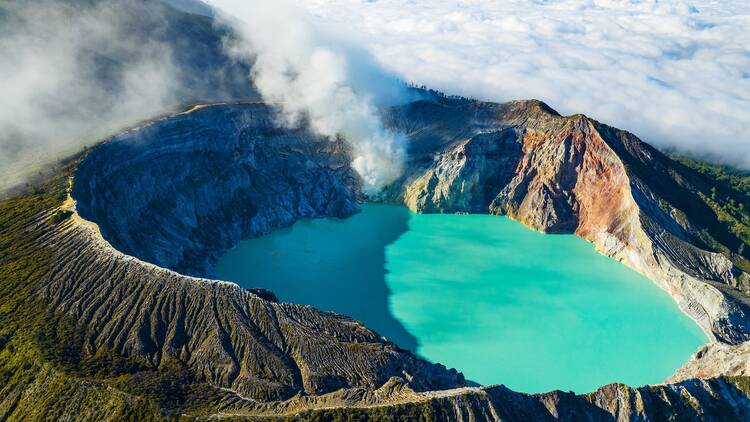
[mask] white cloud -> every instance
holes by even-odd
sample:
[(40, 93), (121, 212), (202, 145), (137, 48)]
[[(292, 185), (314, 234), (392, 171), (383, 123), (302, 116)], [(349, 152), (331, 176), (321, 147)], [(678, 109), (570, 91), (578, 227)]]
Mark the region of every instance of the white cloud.
[[(265, 66), (258, 70), (266, 97), (291, 104), (285, 110), (292, 120), (307, 112), (315, 128), (325, 134), (342, 134), (351, 140), (359, 157), (357, 167), (371, 186), (383, 186), (398, 173), (403, 157), (398, 136), (383, 130), (372, 108), (398, 97), (399, 91), (387, 73), (448, 92), (499, 101), (521, 98), (539, 98), (565, 114), (580, 112), (635, 133), (656, 146), (677, 146), (685, 151), (707, 154), (750, 170), (750, 1), (697, 0), (691, 3), (648, 0), (590, 0), (420, 1), (298, 0), (295, 7), (262, 0), (213, 0), (217, 3), (232, 3), (242, 19), (252, 24), (245, 36), (250, 42), (242, 55), (262, 53)], [(169, 44), (156, 39), (163, 17), (144, 11), (145, 2), (104, 1), (91, 9), (51, 0), (38, 2), (0, 3), (0, 140), (0, 188), (18, 180), (12, 177), (28, 170), (35, 157), (63, 155), (120, 127), (172, 107), (185, 95)], [(192, 0), (169, 0), (173, 3), (193, 7)], [(153, 34), (138, 34), (145, 26), (154, 29)]]
[(750, 170), (750, 3), (745, 0), (698, 0), (691, 2), (644, 0), (507, 0), (503, 1), (299, 0), (300, 4), (322, 24), (335, 29), (368, 48), (382, 65), (404, 79), (451, 93), (498, 101), (523, 98), (539, 98), (564, 114), (583, 113), (599, 120), (630, 131), (653, 144), (711, 156)]

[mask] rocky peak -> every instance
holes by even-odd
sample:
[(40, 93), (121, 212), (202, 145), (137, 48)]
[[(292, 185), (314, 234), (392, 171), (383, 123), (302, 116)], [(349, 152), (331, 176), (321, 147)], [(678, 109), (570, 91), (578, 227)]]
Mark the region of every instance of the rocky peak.
[(674, 296), (681, 308), (698, 322), (710, 336), (732, 343), (750, 339), (750, 311), (742, 285), (747, 278), (745, 260), (740, 240), (718, 222), (719, 216), (704, 200), (706, 187), (687, 169), (625, 131), (615, 129), (582, 115), (561, 116), (539, 101), (521, 101), (499, 104), (468, 101), (448, 104), (425, 101), (390, 110), (388, 121), (412, 140), (414, 154), (410, 157), (409, 170), (387, 193), (393, 201), (402, 201), (416, 212), (485, 212), (509, 216), (537, 230), (555, 233), (574, 233), (594, 243), (598, 250), (646, 275)]

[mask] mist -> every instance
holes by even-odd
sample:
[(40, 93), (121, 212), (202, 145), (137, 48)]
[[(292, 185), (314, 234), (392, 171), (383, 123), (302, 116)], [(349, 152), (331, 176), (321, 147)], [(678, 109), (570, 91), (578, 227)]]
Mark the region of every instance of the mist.
[(0, 191), (19, 183), (31, 174), (46, 169), (54, 160), (71, 154), (116, 132), (162, 113), (175, 111), (191, 102), (235, 98), (258, 98), (246, 77), (248, 67), (221, 54), (222, 29), (214, 26), (209, 18), (189, 15), (167, 7), (160, 3), (134, 0), (103, 0), (83, 1), (55, 0), (28, 0), (0, 2), (0, 143)]
[[(84, 8), (61, 2), (5, 2), (0, 7), (3, 25), (0, 31), (0, 110), (0, 168), (4, 173), (23, 172), (35, 159), (67, 152), (85, 142), (105, 135), (108, 130), (165, 109), (174, 102), (174, 67), (168, 47), (161, 43), (140, 39), (128, 34), (128, 22), (137, 17), (138, 7), (128, 2), (121, 2), (116, 9), (110, 1)], [(114, 58), (124, 58), (125, 63), (117, 63)], [(8, 177), (20, 178), (22, 174), (12, 174)]]
[(353, 167), (362, 177), (365, 190), (369, 195), (375, 195), (402, 174), (405, 158), (405, 144), (403, 136), (385, 129), (381, 123), (377, 108), (403, 100), (407, 88), (402, 82), (386, 73), (363, 51), (345, 41), (338, 35), (315, 26), (310, 18), (300, 9), (284, 1), (264, 1), (216, 0), (209, 3), (219, 9), (224, 18), (232, 21), (240, 35), (239, 39), (228, 41), (225, 48), (235, 57), (253, 62), (250, 78), (264, 99), (272, 103), (279, 111), (279, 124), (296, 126), (304, 122), (317, 134), (333, 138), (342, 137), (353, 149)]

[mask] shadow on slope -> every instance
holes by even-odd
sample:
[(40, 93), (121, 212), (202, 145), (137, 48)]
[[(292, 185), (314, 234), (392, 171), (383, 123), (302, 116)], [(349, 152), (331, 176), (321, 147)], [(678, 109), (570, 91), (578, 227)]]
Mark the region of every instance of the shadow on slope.
[(397, 206), (366, 204), (361, 212), (344, 220), (330, 219), (300, 220), (293, 227), (276, 231), (270, 235), (243, 241), (220, 259), (215, 269), (217, 278), (234, 281), (247, 288), (263, 288), (273, 291), (282, 301), (312, 305), (321, 310), (338, 312), (362, 321), (370, 328), (411, 352), (416, 352), (417, 341), (390, 312), (388, 301), (390, 291), (386, 283), (385, 248), (407, 231), (410, 213), (406, 207)]

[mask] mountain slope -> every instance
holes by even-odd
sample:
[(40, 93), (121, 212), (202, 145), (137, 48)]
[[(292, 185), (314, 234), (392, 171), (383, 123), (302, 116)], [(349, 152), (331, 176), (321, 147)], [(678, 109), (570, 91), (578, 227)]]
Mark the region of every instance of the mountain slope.
[[(348, 317), (277, 301), (273, 293), (209, 280), (214, 259), (244, 237), (261, 235), (302, 218), (326, 216), (345, 217), (357, 211), (363, 196), (345, 144), (316, 137), (303, 128), (278, 128), (271, 109), (260, 101), (200, 107), (132, 129), (60, 164), (51, 176), (0, 202), (0, 420), (72, 419), (77, 420), (144, 420), (170, 417), (259, 416), (325, 420), (351, 418), (471, 420), (748, 420), (748, 337), (750, 333), (748, 239), (735, 224), (746, 216), (716, 180), (664, 155), (629, 134), (582, 116), (562, 116), (537, 100), (497, 104), (425, 95), (428, 99), (382, 111), (387, 126), (408, 135), (409, 159), (406, 174), (386, 190), (386, 200), (405, 203), (417, 212), (464, 212), (506, 214), (534, 229), (554, 233), (574, 233), (594, 243), (598, 250), (645, 274), (674, 297), (680, 307), (717, 341), (698, 352), (666, 385), (633, 388), (611, 384), (584, 396), (559, 391), (531, 396), (501, 387), (465, 388), (461, 373), (421, 360)], [(243, 90), (248, 68), (229, 59), (220, 48), (222, 32), (209, 17), (184, 13), (150, 2), (138, 3), (161, 16), (167, 10), (166, 29), (146, 19), (133, 30), (169, 43), (186, 79), (180, 101), (219, 100), (256, 95)], [(106, 64), (100, 74), (102, 86), (110, 83), (123, 59), (93, 52), (93, 60)], [(99, 0), (62, 2), (73, 10)]]
[(537, 230), (554, 233), (574, 233), (594, 243), (598, 251), (614, 258), (646, 275), (671, 294), (683, 310), (701, 325), (708, 335), (722, 342), (739, 343), (750, 339), (750, 309), (748, 305), (748, 267), (746, 243), (719, 221), (720, 217), (705, 200), (713, 187), (692, 170), (674, 161), (626, 132), (612, 128), (580, 115), (562, 117), (542, 103), (531, 101), (496, 104), (471, 101), (443, 103), (439, 101), (426, 101), (391, 110), (387, 117), (393, 127), (412, 138), (412, 162), (406, 175), (388, 191), (390, 199), (403, 202), (417, 212), (480, 212), (507, 215)]
[[(56, 251), (51, 269), (37, 278), (37, 298), (50, 313), (70, 325), (43, 335), (44, 345), (67, 344), (67, 336), (78, 340), (54, 361), (85, 377), (92, 367), (123, 378), (122, 393), (142, 397), (143, 374), (156, 373), (179, 379), (189, 391), (181, 393), (181, 402), (165, 402), (163, 384), (146, 391), (163, 411), (178, 411), (197, 415), (218, 412), (240, 415), (292, 413), (323, 407), (342, 408), (341, 412), (406, 412), (495, 416), (504, 412), (520, 419), (548, 414), (583, 415), (602, 420), (685, 413), (688, 406), (706, 416), (742, 419), (745, 399), (744, 378), (699, 382), (687, 379), (700, 373), (686, 366), (677, 385), (635, 391), (611, 385), (592, 395), (524, 395), (496, 388), (450, 390), (441, 394), (424, 391), (461, 386), (461, 375), (420, 361), (350, 319), (293, 305), (277, 304), (272, 294), (184, 276), (144, 261), (198, 275), (209, 273), (213, 258), (243, 237), (257, 235), (305, 216), (346, 215), (356, 211), (359, 187), (344, 145), (309, 136), (304, 130), (280, 130), (273, 125), (269, 108), (261, 103), (203, 107), (129, 131), (92, 150), (76, 167), (72, 195), (52, 217), (53, 228), (43, 224), (40, 245)], [(539, 102), (517, 102), (503, 105), (471, 102), (445, 104), (437, 100), (415, 103), (387, 112), (390, 125), (405, 131), (412, 138), (409, 172), (388, 192), (418, 210), (445, 212), (461, 211), (506, 213), (541, 231), (573, 231), (608, 248), (628, 263), (639, 262), (667, 267), (643, 267), (659, 276), (679, 274), (676, 278), (654, 279), (670, 287), (677, 300), (693, 300), (700, 309), (717, 294), (721, 309), (742, 309), (742, 291), (730, 283), (740, 275), (698, 266), (691, 275), (668, 255), (652, 233), (679, 233), (677, 226), (657, 232), (652, 229), (668, 221), (632, 192), (654, 192), (641, 173), (631, 173), (632, 157), (616, 147), (673, 163), (633, 138), (612, 137), (607, 128), (582, 116), (560, 117)], [(704, 321), (721, 340), (734, 344), (746, 334), (742, 326), (706, 312)], [(683, 248), (694, 255), (712, 254), (731, 262), (721, 251), (703, 251), (683, 233)], [(709, 376), (743, 374), (732, 367)], [(688, 210), (679, 227), (692, 227)], [(630, 150), (615, 142), (618, 138), (631, 142)], [(130, 257), (113, 248), (108, 242), (141, 259)], [(623, 406), (636, 413), (623, 413)]]

